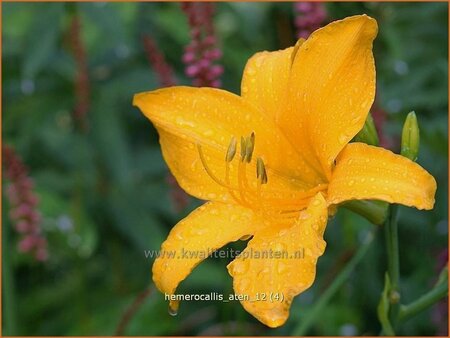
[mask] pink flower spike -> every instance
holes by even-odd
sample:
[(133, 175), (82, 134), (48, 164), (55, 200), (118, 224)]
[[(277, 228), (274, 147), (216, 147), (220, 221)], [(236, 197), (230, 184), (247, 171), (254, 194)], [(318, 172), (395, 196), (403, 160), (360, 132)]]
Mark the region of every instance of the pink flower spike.
[(17, 231), (17, 232), (21, 233), (25, 233), (29, 231), (30, 227), (30, 225), (28, 221), (24, 220), (21, 220), (16, 223), (15, 227)]
[(182, 59), (186, 66), (185, 71), (186, 75), (191, 78), (194, 86), (207, 87), (217, 86), (220, 82), (215, 80), (222, 74), (217, 67), (214, 71), (215, 63), (221, 58), (222, 54), (221, 50), (217, 46), (217, 39), (214, 30), (213, 20), (214, 10), (214, 4), (203, 2), (201, 3), (193, 2), (191, 3), (182, 3), (181, 7), (185, 14), (190, 28), (190, 32), (191, 42), (185, 48), (185, 52)]
[(194, 77), (195, 76), (199, 73), (200, 69), (197, 65), (191, 65), (186, 68), (186, 75), (190, 77)]
[(18, 243), (18, 250), (22, 252), (28, 252), (32, 250), (36, 243), (35, 237), (33, 235), (29, 235), (25, 237)]
[(9, 182), (7, 189), (7, 196), (11, 208), (9, 212), (10, 220), (13, 227), (20, 237), (17, 247), (18, 251), (25, 253), (31, 252), (35, 259), (38, 248), (47, 248), (47, 239), (42, 235), (41, 224), (41, 217), (37, 207), (39, 202), (38, 198), (33, 191), (34, 185), (33, 180), (29, 177), (27, 169), (17, 154), (10, 147), (3, 145), (3, 163), (5, 170), (5, 177)]

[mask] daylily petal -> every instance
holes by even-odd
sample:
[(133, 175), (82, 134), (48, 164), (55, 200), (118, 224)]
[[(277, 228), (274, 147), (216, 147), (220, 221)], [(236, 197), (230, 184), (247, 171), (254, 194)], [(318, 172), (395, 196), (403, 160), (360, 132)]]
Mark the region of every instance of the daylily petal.
[(372, 199), (401, 204), (408, 206), (413, 206), (419, 209), (432, 209), (434, 204), (434, 198), (436, 190), (436, 181), (426, 170), (416, 163), (402, 156), (395, 154), (388, 150), (361, 143), (349, 143), (338, 156), (329, 187), (327, 201), (334, 204), (349, 200), (356, 199), (368, 200)]
[[(326, 244), (322, 237), (327, 221), (327, 204), (320, 192), (311, 201), (307, 209), (301, 212), (299, 218), (294, 225), (289, 227), (271, 226), (257, 232), (241, 255), (228, 265), (228, 271), (233, 277), (234, 292), (239, 295), (247, 295), (249, 299), (241, 301), (245, 309), (263, 323), (271, 327), (277, 327), (283, 324), (288, 318), (289, 310), (293, 297), (310, 287), (315, 278), (317, 258), (324, 252)], [(262, 259), (264, 253), (268, 254), (271, 249), (273, 254), (271, 258)], [(279, 252), (279, 256), (275, 257), (275, 252)], [(259, 252), (260, 258), (256, 257)]]
[(277, 113), (285, 104), (288, 91), (288, 84), (292, 60), (292, 54), (295, 47), (291, 47), (283, 50), (271, 52), (266, 51), (257, 53), (248, 60), (244, 70), (241, 86), (241, 96), (247, 101), (262, 109), (269, 117), (275, 118)]
[(208, 202), (198, 208), (172, 228), (168, 237), (162, 245), (159, 257), (155, 261), (153, 267), (153, 279), (158, 289), (163, 293), (174, 294), (178, 284), (188, 276), (193, 269), (213, 251), (244, 236), (253, 234), (258, 228), (263, 226), (262, 220), (256, 216), (251, 210), (238, 206), (216, 202)]
[[(204, 199), (232, 202), (229, 191), (208, 175), (200, 158), (197, 145), (200, 145), (204, 153), (204, 158), (212, 174), (224, 182), (226, 175), (226, 165), (225, 158), (230, 141), (234, 137), (239, 142), (241, 136), (247, 137), (254, 131), (256, 138), (253, 160), (247, 167), (249, 185), (256, 186), (256, 157), (262, 157), (267, 168), (269, 179), (266, 191), (297, 191), (314, 186), (322, 181), (318, 178), (311, 181), (307, 166), (302, 163), (300, 157), (272, 121), (268, 118), (256, 107), (246, 102), (238, 96), (219, 89), (205, 88), (174, 87), (138, 94), (134, 97), (134, 102), (155, 125), (159, 133), (163, 155), (172, 172), (177, 179), (181, 187), (194, 196)], [(229, 167), (230, 185), (238, 189), (238, 158)], [(238, 148), (236, 157), (240, 157)]]
[(296, 54), (291, 70), (291, 74), (286, 110), (279, 110), (278, 124), (290, 139), (292, 143), (309, 157), (312, 164), (318, 163), (328, 178), (331, 173), (331, 169), (334, 159), (343, 148), (362, 128), (374, 98), (375, 92), (375, 69), (372, 51), (372, 42), (377, 33), (377, 25), (375, 20), (366, 15), (349, 17), (343, 20), (334, 22), (316, 31), (301, 45)]

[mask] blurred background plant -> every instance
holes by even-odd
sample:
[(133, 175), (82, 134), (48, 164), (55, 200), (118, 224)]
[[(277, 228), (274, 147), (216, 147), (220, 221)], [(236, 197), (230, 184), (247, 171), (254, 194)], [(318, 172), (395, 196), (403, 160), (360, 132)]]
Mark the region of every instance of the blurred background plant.
[[(432, 287), (442, 266), (447, 264), (448, 110), (447, 85), (448, 64), (447, 3), (334, 3), (314, 4), (272, 3), (219, 3), (203, 5), (166, 3), (2, 3), (3, 62), (2, 95), (3, 186), (2, 221), (3, 335), (111, 335), (117, 332), (128, 335), (288, 335), (296, 332), (316, 302), (345, 267), (372, 226), (367, 221), (345, 209), (340, 210), (327, 229), (328, 252), (319, 260), (317, 280), (311, 289), (295, 299), (288, 322), (281, 328), (269, 330), (245, 312), (238, 303), (202, 302), (184, 302), (177, 317), (169, 317), (163, 295), (149, 289), (151, 260), (145, 257), (144, 250), (157, 250), (172, 226), (200, 202), (186, 196), (169, 174), (161, 155), (155, 130), (131, 102), (134, 93), (174, 84), (219, 86), (239, 94), (240, 77), (247, 59), (256, 51), (280, 49), (294, 44), (297, 35), (306, 36), (318, 26), (349, 15), (365, 13), (377, 19), (380, 31), (374, 47), (377, 67), (378, 98), (372, 112), (383, 145), (399, 153), (401, 129), (406, 113), (416, 110), (421, 130), (421, 146), (418, 162), (433, 174), (439, 183), (434, 211), (426, 212), (400, 207), (399, 230), (402, 298), (408, 303)], [(344, 285), (308, 324), (307, 335), (374, 335), (380, 332), (376, 309), (383, 288), (386, 256), (384, 240), (378, 233), (367, 253)], [(180, 293), (232, 293), (231, 280), (223, 267), (229, 262), (224, 259), (207, 259), (180, 287)], [(402, 324), (397, 333), (411, 335), (447, 334), (446, 300)], [(23, 250), (24, 228), (36, 229), (30, 234), (42, 237), (41, 251)], [(16, 215), (22, 204), (28, 207), (26, 215)], [(11, 190), (20, 186), (19, 200)]]

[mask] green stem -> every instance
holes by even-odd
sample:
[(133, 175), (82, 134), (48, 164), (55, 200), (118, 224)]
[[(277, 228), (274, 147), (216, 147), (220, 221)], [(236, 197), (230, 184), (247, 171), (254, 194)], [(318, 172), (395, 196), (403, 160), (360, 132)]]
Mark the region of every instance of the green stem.
[(390, 323), (395, 331), (395, 329), (400, 307), (399, 300), (400, 302), (399, 273), (399, 256), (398, 233), (398, 224), (397, 220), (398, 210), (398, 205), (390, 205), (389, 216), (385, 224), (385, 233), (388, 264), (388, 273), (390, 282), (390, 286), (388, 292), (388, 298), (391, 305), (389, 309), (389, 317)]
[(330, 300), (350, 276), (354, 269), (367, 253), (373, 241), (374, 235), (374, 230), (369, 232), (364, 241), (358, 250), (348, 263), (334, 280), (332, 284), (325, 291), (314, 305), (310, 311), (293, 331), (292, 335), (297, 336), (303, 336), (305, 333), (315, 321), (321, 319), (320, 314), (323, 310)]
[(385, 225), (385, 229), (386, 241), (388, 252), (388, 269), (391, 286), (391, 291), (398, 291), (399, 287), (399, 257), (398, 234), (398, 227), (397, 222), (398, 206), (393, 204), (390, 208), (389, 217)]
[(399, 320), (403, 321), (407, 320), (412, 317), (423, 311), (434, 304), (441, 299), (448, 295), (448, 288), (447, 277), (445, 280), (437, 285), (427, 293), (422, 296), (415, 301), (407, 305), (401, 305), (399, 313)]
[(2, 255), (3, 258), (2, 263), (2, 270), (3, 306), (4, 304), (3, 318), (5, 326), (3, 334), (11, 336), (18, 334), (17, 329), (17, 323), (15, 301), (15, 295), (14, 272), (11, 266), (11, 256), (10, 258), (11, 249), (9, 243), (10, 239), (9, 232), (9, 222), (3, 222)]

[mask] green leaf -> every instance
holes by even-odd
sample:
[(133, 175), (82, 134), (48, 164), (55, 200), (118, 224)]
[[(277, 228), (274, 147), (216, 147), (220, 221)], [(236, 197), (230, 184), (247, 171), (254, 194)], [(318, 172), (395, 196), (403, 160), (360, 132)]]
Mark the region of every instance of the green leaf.
[(57, 48), (57, 40), (60, 35), (64, 3), (52, 3), (45, 6), (37, 6), (34, 15), (34, 21), (31, 27), (28, 31), (27, 41), (23, 55), (22, 76), (23, 79), (32, 79), (45, 67), (49, 65), (54, 54)]

